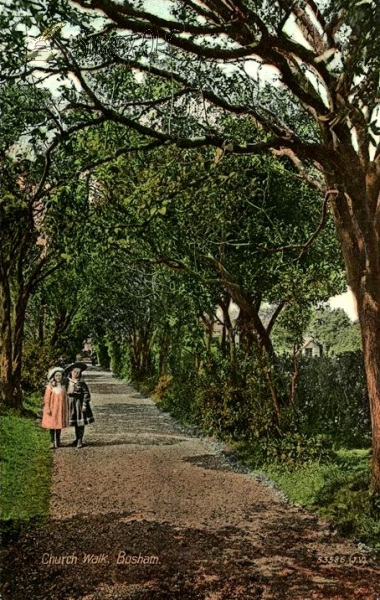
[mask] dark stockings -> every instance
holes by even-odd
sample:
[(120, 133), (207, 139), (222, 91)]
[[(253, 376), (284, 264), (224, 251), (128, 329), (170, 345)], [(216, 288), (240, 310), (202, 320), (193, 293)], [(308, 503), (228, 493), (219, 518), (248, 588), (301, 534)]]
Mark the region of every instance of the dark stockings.
[(84, 429), (84, 425), (82, 426), (75, 425), (76, 444), (77, 448), (81, 448), (83, 446), (82, 441), (83, 441)]
[(50, 447), (53, 448), (57, 448), (60, 446), (60, 442), (61, 430), (59, 429), (50, 429), (50, 436), (51, 442)]

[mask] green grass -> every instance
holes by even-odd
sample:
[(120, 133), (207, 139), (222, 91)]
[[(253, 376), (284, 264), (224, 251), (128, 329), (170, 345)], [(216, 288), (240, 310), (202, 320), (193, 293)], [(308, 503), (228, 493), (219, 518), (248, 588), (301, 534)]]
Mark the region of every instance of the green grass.
[[(42, 520), (49, 514), (49, 499), (51, 476), (52, 457), (49, 448), (49, 437), (47, 431), (42, 429), (34, 418), (21, 416), (11, 411), (2, 415), (0, 425), (0, 462), (1, 492), (1, 528), (3, 532), (12, 530), (17, 530), (37, 520)], [(35, 411), (36, 407), (35, 398), (29, 401), (28, 410)]]
[(34, 415), (35, 417), (40, 414), (42, 416), (42, 410), (43, 398), (42, 396), (43, 392), (40, 393), (36, 392), (31, 394), (25, 395), (23, 402), (23, 407), (25, 412), (29, 413), (30, 416)]
[(333, 523), (342, 534), (368, 545), (380, 553), (380, 520), (376, 520), (370, 516), (369, 490), (369, 475), (370, 465), (369, 450), (351, 450), (343, 449), (336, 452), (334, 458), (327, 463), (312, 462), (291, 470), (282, 468), (278, 465), (267, 466), (265, 470), (270, 477), (285, 493), (290, 500), (301, 505), (329, 521)]

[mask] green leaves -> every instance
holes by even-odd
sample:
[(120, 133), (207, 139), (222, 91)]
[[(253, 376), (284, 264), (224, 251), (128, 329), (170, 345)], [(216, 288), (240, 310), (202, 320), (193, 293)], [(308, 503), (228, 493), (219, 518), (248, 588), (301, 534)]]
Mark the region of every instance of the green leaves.
[(337, 309), (333, 310), (325, 308), (315, 311), (309, 325), (309, 329), (318, 341), (323, 345), (325, 352), (328, 356), (332, 356), (341, 354), (345, 352), (360, 351), (362, 347), (359, 324), (351, 322), (349, 318), (343, 309)]

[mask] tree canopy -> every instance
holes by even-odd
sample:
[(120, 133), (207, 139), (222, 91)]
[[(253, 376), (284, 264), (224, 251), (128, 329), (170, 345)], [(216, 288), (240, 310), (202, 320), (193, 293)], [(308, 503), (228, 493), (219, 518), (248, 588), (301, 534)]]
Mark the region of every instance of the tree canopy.
[[(55, 129), (46, 155), (48, 161), (62, 141), (66, 142), (73, 131), (111, 121), (137, 133), (136, 141), (116, 151), (120, 155), (129, 153), (132, 148), (174, 145), (184, 148), (215, 147), (215, 161), (223, 162), (228, 154), (256, 154), (267, 152), (282, 157), (294, 171), (320, 194), (322, 222), (327, 211), (331, 212), (344, 258), (348, 282), (357, 300), (372, 420), (373, 448), (372, 490), (378, 493), (380, 488), (380, 214), (379, 75), (380, 46), (379, 7), (375, 1), (267, 0), (225, 0), (216, 4), (213, 0), (172, 0), (160, 14), (149, 11), (149, 4), (138, 0), (120, 4), (111, 0), (41, 1), (31, 3), (19, 0), (11, 5), (4, 1), (1, 22), (4, 34), (1, 50), (2, 80), (42, 82), (53, 75), (62, 81), (60, 103), (49, 113)], [(50, 42), (42, 60), (33, 43), (39, 36)], [(243, 118), (251, 121), (251, 128), (235, 127)]]
[(309, 330), (318, 342), (323, 345), (323, 350), (328, 356), (341, 354), (345, 352), (349, 352), (361, 350), (360, 328), (357, 323), (352, 323), (343, 309), (336, 309), (332, 310), (327, 308), (314, 311), (311, 321), (309, 325)]

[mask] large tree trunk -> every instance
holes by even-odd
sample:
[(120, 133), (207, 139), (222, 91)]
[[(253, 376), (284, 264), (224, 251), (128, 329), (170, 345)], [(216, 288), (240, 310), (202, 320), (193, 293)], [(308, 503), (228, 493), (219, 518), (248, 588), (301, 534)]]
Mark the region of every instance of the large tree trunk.
[(0, 396), (1, 402), (10, 408), (18, 409), (22, 408), (22, 392), (21, 385), (22, 363), (22, 344), (25, 314), (25, 307), (23, 302), (18, 302), (18, 308), (15, 315), (12, 314), (12, 309), (11, 304), (6, 301), (7, 296), (3, 287), (2, 293), (3, 303), (1, 314), (2, 320), (0, 346), (1, 350), (0, 367)]
[[(370, 408), (372, 436), (372, 460), (370, 486), (370, 493), (373, 500), (373, 506), (379, 510), (380, 504), (380, 272), (375, 275), (371, 274), (371, 269), (362, 269), (360, 279), (351, 277), (349, 281), (357, 302), (357, 307), (362, 339), (364, 362)], [(352, 268), (347, 270), (352, 274)]]
[(21, 374), (21, 364), (14, 363), (12, 356), (11, 334), (7, 332), (2, 340), (1, 353), (1, 358), (0, 395), (1, 403), (10, 408), (18, 409), (22, 408)]
[(358, 306), (358, 313), (362, 336), (364, 360), (370, 408), (372, 433), (372, 464), (370, 490), (371, 494), (380, 497), (380, 273), (375, 279), (375, 281), (367, 281), (372, 278), (369, 274), (363, 275), (362, 287), (367, 289), (354, 290)]
[(372, 463), (370, 489), (371, 495), (377, 498), (376, 502), (380, 503), (380, 238), (379, 189), (380, 173), (376, 179), (372, 168), (365, 179), (357, 170), (346, 174), (346, 193), (339, 195), (331, 202), (336, 226), (340, 239), (348, 277), (348, 282), (356, 299), (362, 339), (364, 360), (370, 407), (372, 434)]

